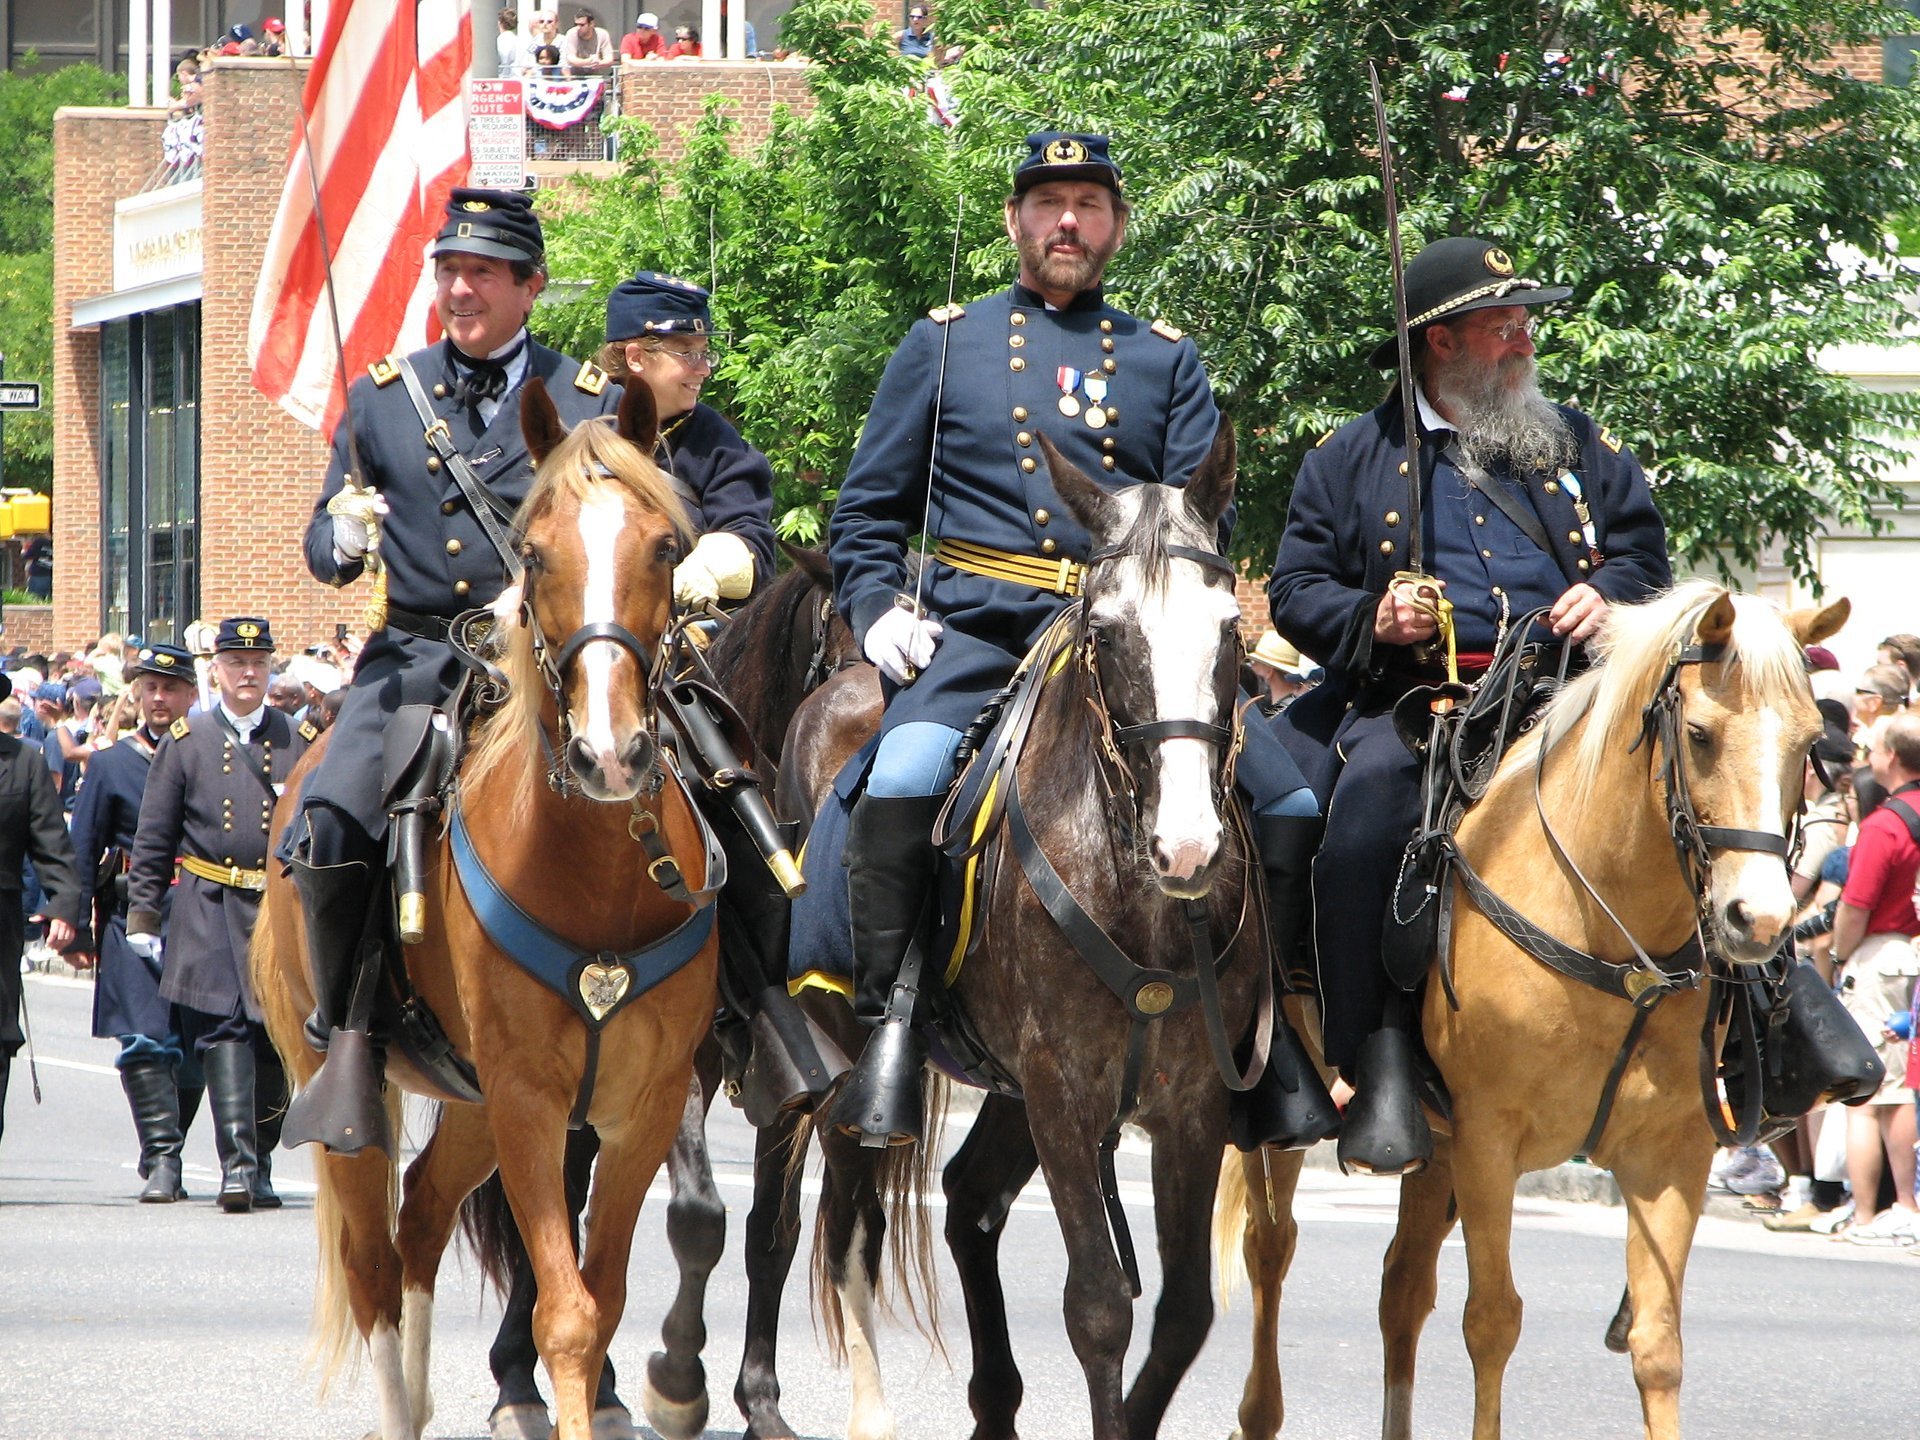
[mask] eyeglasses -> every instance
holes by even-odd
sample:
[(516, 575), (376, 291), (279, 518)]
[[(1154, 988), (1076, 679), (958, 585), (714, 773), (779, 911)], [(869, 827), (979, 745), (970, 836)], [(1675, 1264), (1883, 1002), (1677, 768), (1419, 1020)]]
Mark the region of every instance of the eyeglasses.
[(715, 369), (724, 355), (724, 348), (710, 345), (696, 350), (684, 350), (669, 348), (663, 345), (648, 347), (656, 352), (672, 357), (689, 368)]
[(1522, 336), (1531, 337), (1536, 333), (1539, 323), (1538, 317), (1529, 315), (1521, 319), (1513, 320), (1494, 326), (1476, 326), (1481, 332), (1497, 339), (1502, 343), (1509, 343)]

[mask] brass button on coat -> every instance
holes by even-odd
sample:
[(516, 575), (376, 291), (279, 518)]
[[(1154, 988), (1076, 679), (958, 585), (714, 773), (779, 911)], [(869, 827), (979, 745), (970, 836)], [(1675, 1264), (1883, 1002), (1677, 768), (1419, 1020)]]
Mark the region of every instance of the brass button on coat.
[(1580, 532), (1576, 530), (1572, 530), (1567, 533), (1568, 540), (1572, 543), (1579, 543), (1582, 537)]
[(1031, 432), (1025, 431), (1019, 431), (1016, 436), (1017, 443), (1022, 447), (1027, 447), (1031, 446), (1033, 439)]
[(442, 513), (446, 515), (451, 515), (455, 513), (458, 508), (458, 502), (452, 500), (448, 500), (443, 502), (440, 508)]
[(1018, 356), (1014, 356), (1009, 363), (1011, 370), (1018, 372), (1024, 370), (1025, 366), (1025, 362), (1023, 358)]
[(1050, 538), (1043, 540), (1040, 548), (1044, 554), (1053, 554), (1057, 549), (1056, 542)]
[(1015, 334), (1009, 337), (1010, 347), (1017, 349), (1023, 347), (1026, 342), (1024, 335), (1019, 334)]
[(1390, 526), (1396, 526), (1400, 523), (1401, 517), (1399, 511), (1391, 510), (1385, 513), (1384, 519), (1385, 523)]
[(457, 556), (462, 552), (463, 546), (461, 541), (457, 538), (450, 538), (445, 543), (445, 552), (451, 556)]
[(1032, 473), (1037, 469), (1037, 463), (1034, 458), (1030, 457), (1023, 457), (1020, 462), (1020, 467), (1023, 472)]
[(1555, 481), (1547, 481), (1543, 487), (1546, 493), (1551, 494), (1555, 494), (1559, 493), (1559, 484)]
[(431, 472), (437, 472), (441, 469), (442, 463), (437, 455), (428, 455), (426, 462), (426, 468)]
[(1116, 467), (1116, 461), (1113, 455), (1110, 454), (1102, 456), (1102, 464), (1104, 469), (1108, 471), (1113, 471)]
[(1384, 540), (1380, 542), (1379, 549), (1383, 555), (1391, 555), (1395, 549), (1394, 543), (1390, 540)]
[(1102, 332), (1111, 332), (1113, 328), (1113, 322), (1109, 319), (1102, 319), (1099, 323), (1099, 327)]
[(1035, 509), (1033, 516), (1035, 522), (1043, 527), (1050, 522), (1050, 513), (1046, 508)]
[(471, 587), (469, 583), (465, 580), (460, 580), (455, 583), (453, 587), (453, 592), (456, 597), (461, 598), (465, 598), (470, 593)]
[(1023, 326), (1026, 322), (1026, 317), (1023, 312), (1012, 312), (1011, 319), (1011, 323), (1016, 326)]
[(1016, 423), (1023, 422), (1027, 420), (1029, 413), (1026, 407), (1022, 406), (1015, 406), (1012, 412), (1012, 417)]

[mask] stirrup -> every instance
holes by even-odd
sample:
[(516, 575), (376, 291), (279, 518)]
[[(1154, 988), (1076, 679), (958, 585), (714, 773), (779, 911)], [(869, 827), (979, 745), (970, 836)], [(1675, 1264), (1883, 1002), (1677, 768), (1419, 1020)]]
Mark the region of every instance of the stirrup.
[(925, 1044), (907, 1020), (890, 1017), (870, 1035), (857, 1065), (848, 1076), (828, 1118), (834, 1128), (857, 1138), (863, 1148), (918, 1144), (922, 1138), (921, 1074), (926, 1052)]
[(1433, 1154), (1433, 1134), (1421, 1105), (1412, 1038), (1403, 1030), (1389, 1026), (1372, 1032), (1363, 1043), (1356, 1068), (1355, 1096), (1343, 1117), (1336, 1152), (1342, 1171), (1389, 1177), (1417, 1174), (1424, 1169)]
[(815, 1112), (852, 1066), (840, 1047), (794, 1003), (783, 987), (768, 987), (757, 999), (758, 1008), (747, 1026), (752, 1052), (740, 1075), (738, 1100), (746, 1119), (758, 1129), (770, 1125), (783, 1111)]
[(307, 1143), (319, 1143), (332, 1153), (350, 1156), (370, 1147), (395, 1156), (383, 1094), (384, 1078), (382, 1061), (367, 1031), (335, 1029), (330, 1033), (327, 1059), (288, 1106), (280, 1143), (288, 1149)]

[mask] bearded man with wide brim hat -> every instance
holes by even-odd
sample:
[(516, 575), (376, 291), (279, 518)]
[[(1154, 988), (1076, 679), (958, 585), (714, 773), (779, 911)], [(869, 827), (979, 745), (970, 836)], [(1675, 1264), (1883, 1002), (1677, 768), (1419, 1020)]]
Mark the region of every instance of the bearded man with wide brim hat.
[[(368, 1035), (340, 1029), (359, 968), (380, 962), (374, 946), (363, 944), (370, 904), (385, 892), (384, 736), (401, 706), (444, 704), (465, 671), (448, 640), (448, 622), (463, 611), (491, 603), (508, 583), (508, 568), (479, 517), (482, 508), (511, 516), (527, 495), (534, 474), (519, 421), (526, 381), (541, 379), (568, 429), (616, 409), (621, 389), (597, 366), (562, 355), (530, 338), (526, 320), (547, 279), (542, 225), (527, 194), (458, 186), (430, 252), (435, 278), (435, 310), (447, 338), (428, 348), (382, 359), (355, 381), (305, 537), (307, 567), (322, 583), (346, 587), (377, 567), (380, 597), (368, 616), (371, 630), (321, 761), (305, 782), (292, 869), (302, 899), (317, 1008), (308, 1023), (308, 1042), (328, 1056), (288, 1113), (286, 1144), (315, 1140), (349, 1154), (368, 1141), (360, 1126), (350, 1136), (341, 1115), (365, 1114), (381, 1068)], [(351, 474), (350, 425), (363, 474)], [(432, 432), (444, 437), (453, 455), (435, 449)]]
[[(1290, 962), (1317, 972), (1327, 1060), (1355, 1087), (1339, 1142), (1343, 1163), (1371, 1173), (1399, 1174), (1422, 1165), (1432, 1146), (1416, 1088), (1412, 1009), (1384, 970), (1382, 946), (1398, 864), (1419, 817), (1419, 765), (1393, 729), (1391, 706), (1409, 689), (1445, 678), (1433, 605), (1397, 576), (1409, 568), (1410, 485), (1402, 398), (1397, 387), (1378, 407), (1324, 437), (1303, 461), (1268, 589), (1274, 627), (1325, 662), (1327, 679), (1277, 717), (1274, 725), (1322, 801), (1326, 837), (1316, 850), (1304, 828), (1286, 870), (1294, 887), (1312, 890), (1313, 928), (1281, 935)], [(1578, 646), (1595, 634), (1611, 605), (1643, 600), (1671, 582), (1665, 532), (1639, 463), (1617, 435), (1589, 417), (1544, 398), (1536, 380), (1534, 337), (1538, 308), (1570, 298), (1571, 290), (1527, 276), (1500, 244), (1458, 236), (1427, 245), (1407, 266), (1405, 279), (1419, 427), (1423, 567), (1452, 603), (1462, 680), (1475, 678), (1512, 625), (1533, 609), (1546, 608), (1552, 633)], [(1397, 366), (1398, 338), (1390, 333), (1370, 354), (1377, 368)]]

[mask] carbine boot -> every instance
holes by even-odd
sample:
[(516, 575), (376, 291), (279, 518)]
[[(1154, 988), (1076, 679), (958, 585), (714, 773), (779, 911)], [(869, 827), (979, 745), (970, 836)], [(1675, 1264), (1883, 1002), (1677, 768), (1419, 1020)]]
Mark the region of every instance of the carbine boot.
[(846, 848), (852, 927), (855, 1012), (861, 1023), (875, 1028), (830, 1113), (829, 1123), (873, 1146), (917, 1143), (921, 1137), (921, 1075), (926, 1045), (913, 1029), (912, 1015), (917, 992), (894, 994), (910, 949), (917, 943), (941, 857), (930, 836), (945, 797), (863, 797), (859, 800), (850, 819)]
[(201, 1057), (207, 1083), (206, 1091), (214, 1117), (216, 1146), (223, 1172), (218, 1204), (227, 1213), (247, 1213), (253, 1209), (253, 1189), (257, 1174), (258, 1155), (255, 1116), (255, 1063), (252, 1049), (243, 1042), (224, 1042), (210, 1046)]
[(120, 1077), (129, 1102), (141, 1148), (138, 1172), (147, 1182), (138, 1199), (143, 1203), (171, 1203), (184, 1197), (181, 1154), (184, 1139), (172, 1064), (158, 1059), (140, 1059), (121, 1066)]
[(307, 1023), (307, 1041), (327, 1057), (287, 1108), (282, 1138), (288, 1147), (316, 1141), (334, 1153), (352, 1155), (369, 1146), (394, 1154), (383, 1097), (383, 1061), (367, 1030), (372, 974), (378, 954), (366, 935), (377, 875), (362, 862), (316, 867), (297, 859), (292, 862), (293, 875), (302, 900), (309, 962), (313, 972), (317, 1009)]

